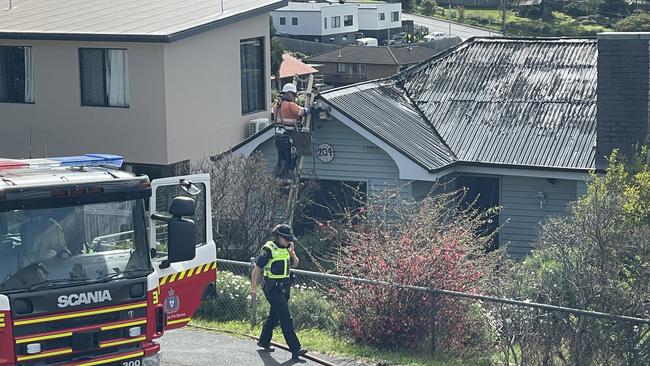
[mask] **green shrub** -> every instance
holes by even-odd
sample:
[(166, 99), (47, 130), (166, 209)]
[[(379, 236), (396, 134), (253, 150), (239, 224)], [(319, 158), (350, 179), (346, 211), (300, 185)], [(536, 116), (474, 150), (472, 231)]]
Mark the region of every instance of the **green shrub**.
[(568, 2), (562, 7), (562, 12), (563, 12), (572, 17), (577, 17), (589, 15), (589, 10), (587, 4), (582, 2)]
[(650, 14), (643, 12), (645, 13), (640, 13), (629, 16), (615, 23), (614, 27), (616, 31), (625, 32), (646, 32), (650, 31)]
[[(234, 321), (250, 321), (252, 309), (250, 292), (250, 282), (248, 277), (240, 276), (222, 270), (217, 277), (217, 295), (215, 299), (203, 303), (196, 314), (197, 318), (219, 322)], [(292, 287), (290, 305), (296, 328), (301, 329), (313, 328), (334, 332), (338, 327), (334, 315), (334, 310), (329, 300), (317, 289), (301, 285)], [(260, 289), (258, 296), (256, 308), (256, 319), (258, 323), (264, 321), (268, 315), (269, 305)]]

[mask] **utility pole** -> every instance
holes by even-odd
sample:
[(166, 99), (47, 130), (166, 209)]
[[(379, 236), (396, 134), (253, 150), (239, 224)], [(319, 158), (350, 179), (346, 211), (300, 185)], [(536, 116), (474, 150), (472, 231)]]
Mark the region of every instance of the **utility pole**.
[(505, 38), (506, 34), (506, 20), (507, 16), (506, 3), (507, 0), (501, 0), (502, 20), (501, 18), (502, 24), (502, 34)]
[(452, 35), (452, 30), (451, 15), (451, 11), (452, 7), (450, 2), (448, 6), (448, 17), (449, 29), (449, 33), (448, 37), (451, 37)]

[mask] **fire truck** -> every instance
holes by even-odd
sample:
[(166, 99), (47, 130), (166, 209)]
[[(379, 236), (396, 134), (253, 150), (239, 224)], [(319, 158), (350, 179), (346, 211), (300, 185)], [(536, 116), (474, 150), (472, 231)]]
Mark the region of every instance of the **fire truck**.
[(119, 169), (123, 163), (122, 157), (108, 154), (88, 154), (80, 156), (59, 157), (44, 159), (0, 159), (0, 365), (36, 365), (77, 366), (112, 365), (128, 366), (159, 365), (161, 356), (160, 345), (155, 342), (167, 330), (185, 326), (202, 301), (214, 295), (216, 275), (216, 254), (211, 225), (209, 176), (205, 174), (182, 176), (151, 180)]

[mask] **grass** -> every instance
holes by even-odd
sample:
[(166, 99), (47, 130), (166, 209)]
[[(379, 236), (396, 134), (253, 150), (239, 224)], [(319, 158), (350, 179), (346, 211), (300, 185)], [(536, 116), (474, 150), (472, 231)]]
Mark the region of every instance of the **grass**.
[[(601, 32), (611, 31), (611, 29), (600, 25), (585, 25), (579, 24), (573, 17), (561, 12), (553, 12), (553, 19), (543, 20), (537, 20), (518, 16), (515, 11), (509, 10), (506, 14), (506, 33), (524, 36), (548, 36), (567, 35), (594, 34)], [(464, 13), (465, 19), (461, 22), (459, 18), (459, 13), (457, 9), (451, 9), (451, 17), (452, 21), (463, 23), (497, 31), (501, 31), (501, 11), (497, 9), (483, 9), (465, 8)], [(429, 16), (447, 20), (449, 16), (449, 9), (444, 9), (444, 15), (442, 15), (443, 8), (437, 8), (436, 13)], [(541, 23), (547, 25), (541, 32), (537, 29), (531, 31), (531, 26), (537, 23)], [(423, 14), (422, 8), (414, 7), (413, 13), (419, 14)]]
[[(487, 363), (480, 360), (469, 362), (465, 360), (455, 360), (429, 354), (424, 350), (402, 350), (392, 351), (378, 349), (370, 346), (360, 345), (348, 340), (317, 329), (305, 329), (296, 331), (303, 346), (318, 353), (336, 357), (386, 364), (410, 366), (444, 366), (479, 365)], [(213, 329), (218, 332), (240, 334), (243, 338), (247, 334), (258, 335), (261, 331), (261, 325), (251, 329), (250, 323), (237, 321), (225, 322), (214, 322), (203, 320), (194, 320), (189, 324)], [(276, 328), (273, 339), (283, 341), (280, 329)]]

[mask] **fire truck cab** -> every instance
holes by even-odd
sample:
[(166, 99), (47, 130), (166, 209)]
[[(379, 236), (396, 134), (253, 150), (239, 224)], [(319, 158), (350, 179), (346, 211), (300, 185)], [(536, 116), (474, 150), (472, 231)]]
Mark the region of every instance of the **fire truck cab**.
[(147, 176), (137, 176), (119, 169), (124, 161), (120, 156), (104, 154), (89, 154), (81, 156), (23, 160), (0, 159), (0, 365), (44, 365), (67, 366), (116, 365), (132, 366), (159, 365), (161, 356), (160, 347), (154, 340), (162, 336), (165, 330), (186, 326), (202, 301), (214, 294), (216, 275), (216, 252), (211, 229), (210, 178), (207, 174), (173, 177), (150, 181)]

